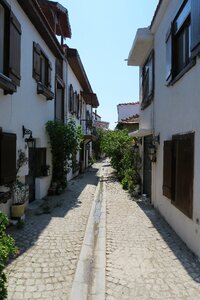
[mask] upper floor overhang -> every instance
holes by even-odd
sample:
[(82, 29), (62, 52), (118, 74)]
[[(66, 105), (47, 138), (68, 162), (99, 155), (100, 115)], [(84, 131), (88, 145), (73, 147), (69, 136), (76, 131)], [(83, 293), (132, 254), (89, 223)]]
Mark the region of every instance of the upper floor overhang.
[(68, 47), (66, 47), (66, 54), (67, 60), (71, 68), (80, 84), (83, 90), (83, 92), (81, 93), (87, 105), (88, 104), (92, 106), (92, 107), (96, 108), (100, 105), (99, 104), (97, 96), (93, 91), (91, 86), (84, 68), (79, 55), (77, 49), (73, 49)]
[(128, 65), (131, 66), (143, 66), (145, 62), (153, 47), (154, 39), (154, 37), (149, 28), (139, 28), (137, 31), (133, 44), (128, 57)]
[(19, 4), (22, 8), (32, 23), (33, 25), (41, 36), (43, 40), (55, 56), (59, 58), (63, 58), (64, 54), (63, 50), (54, 33), (50, 25), (37, 1), (38, 0), (25, 0), (27, 1), (21, 0), (17, 0)]
[(46, 0), (38, 0), (38, 2), (51, 27), (55, 34), (59, 36), (61, 36), (65, 38), (71, 38), (71, 29), (68, 16), (68, 10), (63, 6), (60, 3), (52, 1)]
[(83, 98), (84, 99), (86, 104), (91, 105), (93, 108), (97, 108), (99, 106), (99, 102), (96, 94), (94, 93), (81, 92), (81, 94)]

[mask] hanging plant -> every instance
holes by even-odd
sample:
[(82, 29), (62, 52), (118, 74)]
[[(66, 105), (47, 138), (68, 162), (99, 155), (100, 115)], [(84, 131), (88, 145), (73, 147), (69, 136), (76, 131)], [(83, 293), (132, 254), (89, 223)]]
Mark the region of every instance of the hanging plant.
[(76, 126), (75, 122), (71, 121), (67, 124), (64, 124), (57, 121), (48, 121), (46, 124), (46, 129), (48, 133), (50, 140), (52, 156), (52, 163), (53, 167), (52, 172), (52, 182), (54, 186), (55, 184), (57, 189), (64, 189), (67, 185), (67, 175), (72, 167), (71, 159), (73, 154), (77, 152), (80, 148), (80, 144), (82, 137), (82, 129), (80, 126)]

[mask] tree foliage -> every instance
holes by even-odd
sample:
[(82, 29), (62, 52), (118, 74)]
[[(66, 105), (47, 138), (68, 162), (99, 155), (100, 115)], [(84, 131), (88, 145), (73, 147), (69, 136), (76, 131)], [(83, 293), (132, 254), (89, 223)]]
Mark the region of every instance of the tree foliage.
[(114, 131), (110, 131), (104, 132), (101, 142), (101, 149), (111, 160), (112, 166), (116, 169), (118, 178), (121, 182), (123, 186), (123, 188), (128, 189), (133, 194), (136, 186), (141, 184), (141, 181), (139, 172), (141, 165), (141, 160), (139, 154), (135, 151), (133, 146), (135, 141), (128, 134), (128, 130), (116, 130)]

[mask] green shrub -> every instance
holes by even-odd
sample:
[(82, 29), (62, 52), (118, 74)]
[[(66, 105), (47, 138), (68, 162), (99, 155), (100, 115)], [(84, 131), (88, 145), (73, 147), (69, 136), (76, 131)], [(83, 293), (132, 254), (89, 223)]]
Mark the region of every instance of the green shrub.
[(109, 131), (105, 132), (102, 138), (101, 143), (101, 148), (104, 153), (109, 157), (110, 157), (112, 166), (116, 169), (118, 178), (122, 185), (123, 189), (127, 189), (130, 193), (134, 195), (135, 187), (141, 184), (141, 180), (139, 172), (141, 167), (141, 159), (138, 153), (135, 152), (133, 146), (134, 142), (132, 137), (129, 136), (127, 130), (117, 130), (113, 131)]
[(14, 240), (11, 236), (7, 235), (5, 231), (6, 229), (6, 225), (8, 224), (8, 220), (7, 216), (0, 211), (0, 300), (6, 299), (7, 297), (6, 280), (6, 276), (4, 271), (5, 265), (10, 257), (14, 255), (16, 253), (16, 249)]
[(82, 131), (81, 127), (76, 125), (72, 120), (67, 124), (62, 123), (57, 121), (48, 121), (46, 124), (46, 129), (49, 135), (51, 147), (52, 157), (53, 170), (52, 175), (52, 182), (57, 184), (57, 189), (61, 190), (65, 188), (67, 184), (67, 178), (66, 176), (72, 167), (72, 158), (77, 152), (80, 148), (80, 144), (82, 136)]

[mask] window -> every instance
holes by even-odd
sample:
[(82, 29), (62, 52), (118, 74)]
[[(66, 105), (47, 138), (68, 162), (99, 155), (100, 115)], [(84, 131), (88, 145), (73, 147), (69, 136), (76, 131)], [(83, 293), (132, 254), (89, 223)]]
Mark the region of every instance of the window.
[(19, 86), (21, 78), (20, 76), (21, 42), (21, 26), (19, 22), (13, 13), (10, 9), (9, 5), (7, 5), (5, 0), (0, 0), (0, 43), (1, 47), (0, 56), (0, 88), (3, 89), (5, 94), (11, 94), (16, 91), (17, 86)]
[(174, 62), (174, 76), (176, 76), (189, 64), (191, 56), (190, 46), (191, 38), (191, 19), (190, 12), (191, 10), (190, 5), (190, 1), (188, 1), (178, 16), (174, 21), (174, 38), (173, 36), (174, 44), (174, 54), (173, 58)]
[(47, 100), (51, 100), (54, 98), (54, 94), (51, 90), (51, 81), (52, 65), (51, 63), (41, 48), (40, 45), (34, 42), (33, 45), (33, 77), (36, 81), (37, 83), (37, 93), (45, 96)]
[(164, 141), (164, 149), (163, 172), (163, 193), (167, 198), (171, 199), (172, 203), (186, 215), (192, 219), (193, 193), (193, 188), (194, 166), (194, 133), (187, 133), (189, 134), (178, 135), (174, 135), (171, 141)]
[(150, 104), (153, 98), (154, 80), (154, 57), (153, 52), (152, 52), (146, 62), (142, 69), (142, 76), (141, 80), (142, 86), (142, 101), (141, 108), (143, 109)]
[(178, 79), (195, 64), (195, 59), (196, 55), (200, 52), (200, 17), (199, 19), (200, 11), (200, 2), (195, 0), (185, 0), (182, 5), (173, 21), (171, 26), (167, 33), (166, 38), (166, 79), (168, 83), (169, 83), (175, 79)]

